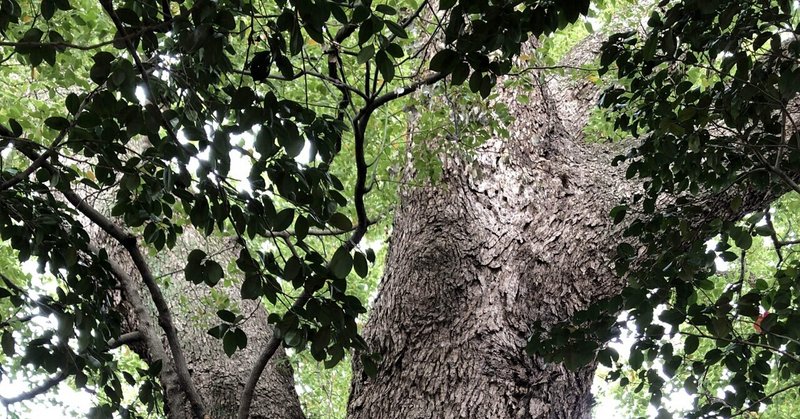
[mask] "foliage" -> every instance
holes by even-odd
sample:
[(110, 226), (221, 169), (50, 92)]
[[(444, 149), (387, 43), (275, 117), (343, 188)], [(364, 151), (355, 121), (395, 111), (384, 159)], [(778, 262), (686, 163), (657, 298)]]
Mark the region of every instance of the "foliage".
[[(213, 287), (233, 281), (242, 297), (290, 307), (270, 314), (276, 337), (262, 350), (266, 360), (278, 344), (309, 354), (329, 368), (341, 361), (350, 348), (360, 349), (366, 370), (377, 361), (358, 334), (357, 316), (365, 312), (364, 295), (354, 295), (349, 281), (368, 275), (375, 252), (358, 245), (383, 208), (368, 213), (367, 194), (380, 188), (377, 171), (404, 151), (386, 147), (406, 130), (397, 100), (446, 78), (486, 98), (530, 34), (537, 36), (566, 26), (588, 11), (589, 0), (496, 2), (483, 1), (397, 2), (351, 2), (339, 0), (280, 0), (274, 3), (240, 1), (52, 0), (25, 3), (0, 1), (0, 71), (9, 88), (3, 91), (1, 147), (6, 149), (0, 163), (0, 237), (11, 244), (19, 261), (33, 260), (59, 284), (53, 294), (30, 296), (25, 285), (4, 270), (0, 304), (28, 315), (54, 315), (59, 321), (51, 329), (39, 330), (9, 323), (3, 328), (5, 356), (55, 380), (70, 378), (78, 389), (89, 385), (105, 394), (96, 415), (129, 414), (121, 389), (127, 378), (109, 351), (126, 330), (112, 290), (131, 287), (112, 254), (95, 241), (100, 230), (135, 264), (166, 337), (178, 383), (197, 417), (203, 417), (204, 405), (195, 393), (162, 287), (169, 281), (153, 274), (146, 255), (171, 251), (187, 230), (234, 238), (240, 254), (231, 266), (204, 249), (190, 251), (182, 277)], [(241, 316), (220, 306), (218, 324), (208, 332), (219, 339), (229, 355), (247, 345)], [(141, 373), (148, 378), (139, 400), (152, 411), (159, 388), (157, 376), (170, 359), (156, 359)], [(256, 364), (243, 394), (239, 417), (247, 417), (251, 394), (264, 365)]]
[[(571, 324), (563, 324), (533, 337), (529, 350), (575, 367), (595, 360), (614, 369), (607, 375), (622, 386), (635, 384), (635, 391), (646, 390), (651, 404), (661, 406), (669, 381), (679, 379), (696, 404), (686, 417), (732, 416), (756, 411), (797, 389), (799, 324), (798, 289), (800, 263), (790, 254), (797, 243), (795, 232), (778, 230), (767, 208), (757, 207), (741, 197), (758, 190), (775, 199), (790, 189), (800, 193), (794, 168), (800, 167), (800, 135), (795, 124), (798, 87), (798, 14), (795, 3), (787, 1), (662, 1), (650, 17), (644, 34), (634, 31), (615, 34), (604, 44), (600, 73), (615, 69), (620, 82), (606, 91), (600, 103), (615, 112), (613, 124), (641, 141), (617, 162), (628, 162), (627, 177), (642, 179), (644, 190), (610, 213), (616, 223), (626, 221), (628, 242), (619, 244), (615, 270), (630, 281), (623, 293), (577, 315)], [(620, 332), (616, 314), (623, 309), (635, 327), (635, 341), (624, 369), (615, 350), (599, 346)], [(766, 248), (776, 253), (775, 264), (768, 268), (746, 270), (745, 258)], [(721, 278), (715, 277), (717, 260), (742, 263), (742, 269)], [(575, 351), (569, 358), (553, 350), (565, 345)], [(689, 214), (704, 221), (691, 225), (686, 221)], [(707, 249), (705, 241), (718, 236), (712, 249)], [(778, 211), (776, 217), (795, 216), (790, 212)], [(669, 416), (662, 406), (659, 417)]]

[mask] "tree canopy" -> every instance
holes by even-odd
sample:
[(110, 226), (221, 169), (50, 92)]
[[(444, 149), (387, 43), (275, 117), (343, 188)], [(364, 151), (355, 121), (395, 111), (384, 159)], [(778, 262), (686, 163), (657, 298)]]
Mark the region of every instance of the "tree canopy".
[[(525, 71), (554, 66), (529, 52), (578, 19), (617, 2), (563, 1), (379, 1), (306, 0), (266, 2), (223, 1), (1, 0), (0, 5), (0, 150), (0, 251), (0, 322), (4, 372), (50, 379), (25, 397), (67, 379), (77, 388), (88, 387), (98, 395), (97, 416), (140, 415), (160, 408), (162, 363), (172, 363), (195, 416), (205, 415), (204, 403), (195, 393), (170, 308), (172, 280), (236, 289), (241, 298), (266, 303), (276, 333), (263, 348), (242, 395), (239, 417), (247, 417), (252, 393), (266, 363), (281, 344), (334, 368), (353, 349), (369, 375), (381, 361), (358, 333), (370, 296), (362, 278), (374, 285), (376, 252), (368, 246), (382, 237), (394, 203), (398, 174), (411, 162), (435, 183), (439, 157), (447, 153), (466, 153), (488, 137), (502, 135), (504, 113), (490, 101), (497, 83), (513, 82)], [(629, 283), (621, 295), (600, 302), (568, 323), (535, 329), (527, 351), (573, 368), (599, 361), (613, 369), (607, 376), (623, 385), (631, 382), (629, 367), (658, 407), (668, 379), (679, 376), (688, 392), (700, 395), (690, 416), (738, 414), (758, 410), (776, 395), (798, 387), (800, 338), (797, 239), (788, 223), (792, 210), (776, 215), (767, 208), (752, 208), (747, 199), (756, 190), (773, 200), (792, 190), (800, 194), (800, 136), (794, 124), (800, 80), (797, 6), (788, 0), (665, 0), (654, 6), (645, 28), (610, 35), (597, 58), (604, 110), (590, 138), (617, 138), (630, 179), (639, 179), (642, 190), (608, 215), (625, 225), (628, 242), (618, 244), (617, 273)], [(147, 297), (142, 312), (152, 311), (170, 352), (154, 363), (123, 369), (114, 350), (126, 340), (118, 291), (128, 279), (97, 237), (104, 234), (133, 263)], [(247, 346), (246, 314), (232, 310), (220, 299), (211, 333), (229, 356)], [(191, 230), (236, 253), (234, 260), (224, 259), (220, 246), (191, 246), (180, 273), (158, 272), (153, 261), (183, 245)], [(626, 363), (607, 343), (628, 319), (635, 325), (636, 342)], [(770, 268), (745, 276), (747, 255), (771, 246), (777, 256)], [(41, 288), (11, 260), (35, 262), (54, 286)], [(717, 278), (716, 259), (742, 264), (740, 275)], [(406, 148), (410, 123), (430, 146)], [(731, 383), (721, 396), (707, 389), (724, 379)], [(139, 385), (135, 401), (125, 395), (125, 383)], [(688, 225), (685, 214), (704, 214), (700, 223)], [(452, 117), (478, 109), (474, 118)]]

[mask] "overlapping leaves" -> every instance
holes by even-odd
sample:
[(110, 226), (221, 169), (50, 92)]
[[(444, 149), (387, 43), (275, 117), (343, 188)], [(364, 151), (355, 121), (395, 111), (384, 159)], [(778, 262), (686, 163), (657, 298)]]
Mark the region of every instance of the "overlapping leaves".
[[(780, 256), (777, 268), (754, 281), (746, 279), (743, 258), (763, 236), (779, 248), (781, 243), (769, 219), (769, 203), (796, 186), (800, 164), (799, 134), (794, 124), (798, 69), (798, 17), (795, 5), (787, 1), (662, 1), (649, 19), (647, 33), (630, 32), (613, 35), (603, 47), (601, 74), (615, 69), (620, 83), (604, 93), (600, 104), (617, 112), (614, 126), (639, 139), (639, 145), (616, 161), (627, 163), (627, 177), (641, 179), (643, 190), (611, 213), (615, 223), (626, 222), (626, 243), (619, 244), (615, 270), (629, 282), (622, 294), (577, 315), (574, 322), (556, 325), (552, 330), (537, 333), (528, 350), (562, 361), (557, 349), (566, 345), (582, 355), (573, 368), (596, 360), (610, 367), (623, 365), (614, 350), (597, 345), (620, 334), (616, 314), (625, 309), (626, 321), (635, 325), (635, 341), (626, 364), (636, 372), (637, 391), (647, 389), (652, 403), (660, 407), (666, 381), (680, 375), (687, 392), (697, 396), (690, 417), (727, 416), (758, 410), (775, 395), (797, 386), (791, 380), (782, 385), (773, 380), (790, 380), (800, 369), (800, 364), (793, 356), (799, 336), (797, 297), (800, 285), (796, 259)], [(704, 382), (721, 364), (730, 386), (720, 395), (706, 392)], [(718, 260), (742, 264), (742, 270), (725, 282), (715, 276)], [(632, 379), (617, 367), (608, 376), (626, 386)], [(713, 239), (715, 244), (708, 248), (705, 241)]]

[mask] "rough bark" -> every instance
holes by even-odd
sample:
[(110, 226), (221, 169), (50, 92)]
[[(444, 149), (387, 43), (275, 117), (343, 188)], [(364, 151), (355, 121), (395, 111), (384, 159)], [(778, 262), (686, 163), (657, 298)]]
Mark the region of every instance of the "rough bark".
[[(563, 77), (547, 78), (533, 72), (536, 87), (527, 93), (530, 105), (515, 102), (515, 91), (501, 89), (498, 100), (505, 103), (515, 118), (511, 138), (492, 140), (480, 148), (474, 165), (456, 156), (445, 159), (443, 180), (435, 185), (405, 188), (401, 193), (384, 276), (363, 335), (383, 359), (375, 378), (366, 377), (356, 359), (348, 411), (350, 418), (590, 418), (593, 401), (590, 389), (596, 365), (591, 364), (575, 372), (527, 355), (524, 349), (534, 321), (546, 325), (561, 321), (594, 301), (619, 292), (624, 282), (612, 272), (612, 260), (625, 223), (614, 226), (608, 216), (611, 208), (642, 189), (635, 181), (625, 179), (623, 167), (611, 167), (610, 160), (629, 144), (613, 145), (583, 144), (581, 132), (598, 90), (587, 82)], [(746, 211), (761, 209), (779, 195), (780, 191), (737, 190), (691, 198), (701, 210), (684, 214), (691, 225), (699, 225), (716, 217), (736, 220)], [(579, 65), (600, 40), (592, 36), (564, 60), (567, 65)], [(740, 211), (732, 213), (730, 203), (735, 194), (744, 198)], [(677, 197), (664, 197), (658, 205), (667, 205)], [(789, 177), (800, 177), (795, 171)]]
[[(272, 335), (272, 329), (266, 320), (266, 312), (260, 303), (240, 299), (236, 280), (230, 287), (217, 286), (216, 298), (227, 300), (227, 307), (243, 314), (247, 319), (241, 326), (248, 336), (248, 346), (229, 357), (224, 352), (221, 341), (207, 334), (209, 329), (219, 323), (216, 313), (217, 307), (211, 296), (212, 292), (205, 284), (193, 285), (184, 279), (182, 270), (188, 253), (195, 246), (209, 245), (190, 229), (183, 237), (183, 242), (171, 252), (166, 252), (150, 262), (156, 275), (167, 273), (169, 277), (165, 282), (170, 284), (162, 290), (170, 302), (174, 322), (183, 343), (183, 349), (192, 379), (205, 405), (207, 417), (211, 419), (235, 417), (238, 408), (242, 389), (260, 348)], [(193, 418), (192, 413), (176, 379), (166, 340), (154, 319), (154, 309), (147, 304), (147, 290), (137, 281), (138, 272), (119, 244), (104, 234), (96, 232), (93, 239), (102, 248), (106, 249), (112, 262), (131, 284), (123, 287), (117, 299), (119, 312), (123, 315), (125, 332), (140, 330), (154, 338), (136, 342), (130, 346), (142, 359), (149, 363), (159, 359), (164, 360), (160, 379), (165, 391), (165, 407), (169, 418)], [(293, 371), (282, 349), (279, 349), (262, 376), (254, 396), (250, 418), (300, 419), (304, 417), (294, 386)], [(221, 261), (232, 255), (228, 252), (215, 257)], [(152, 345), (154, 339), (159, 345)]]
[(506, 102), (516, 118), (511, 139), (494, 139), (480, 149), (476, 170), (457, 158), (446, 160), (444, 180), (434, 186), (404, 189), (397, 212), (385, 274), (364, 335), (384, 358), (376, 378), (366, 378), (357, 364), (348, 413), (354, 418), (377, 418), (534, 417), (581, 418), (590, 416), (592, 398), (590, 394), (594, 365), (572, 373), (560, 365), (549, 365), (526, 355), (523, 349), (530, 334), (529, 326), (537, 319), (547, 324), (562, 320), (595, 299), (618, 290), (621, 284), (611, 271), (612, 235), (617, 233), (607, 216), (609, 210), (631, 191), (629, 183), (609, 164), (612, 154), (572, 141), (559, 118), (545, 83), (530, 93), (530, 105), (515, 104), (513, 91), (501, 91), (499, 99)]
[[(183, 272), (172, 275), (169, 289), (164, 292), (170, 296), (177, 327), (185, 344), (184, 349), (190, 371), (200, 394), (206, 403), (207, 411), (211, 418), (225, 419), (235, 417), (239, 408), (241, 393), (260, 350), (272, 336), (272, 327), (267, 322), (267, 313), (260, 302), (240, 299), (239, 282), (236, 278), (227, 288), (222, 282), (215, 287), (214, 292), (205, 284), (193, 285), (185, 280)], [(305, 419), (294, 387), (293, 370), (282, 348), (279, 348), (265, 369), (254, 394), (250, 415), (253, 419)], [(211, 336), (206, 331), (220, 323), (216, 313), (220, 299), (227, 300), (227, 307), (245, 317), (244, 323), (240, 325), (248, 337), (247, 348), (236, 351), (230, 359), (224, 352), (222, 341)], [(162, 259), (160, 269), (165, 272), (172, 272), (183, 267), (191, 249), (206, 247), (209, 254), (226, 245), (216, 240), (206, 242), (195, 232), (191, 231), (184, 234), (184, 252), (175, 252)], [(231, 250), (213, 257), (222, 263), (235, 257), (235, 251)]]
[[(259, 303), (232, 298), (231, 306), (238, 306), (240, 312), (249, 318), (242, 327), (248, 336), (248, 346), (243, 350), (239, 350), (230, 358), (224, 353), (221, 341), (207, 334), (207, 330), (216, 325), (214, 321), (216, 308), (206, 304), (191, 304), (179, 311), (178, 326), (186, 343), (185, 348), (189, 368), (198, 390), (206, 403), (207, 411), (211, 418), (234, 418), (238, 410), (242, 390), (260, 349), (272, 335), (272, 328), (267, 322), (267, 314)], [(304, 418), (294, 386), (293, 370), (282, 348), (279, 348), (262, 375), (254, 395), (250, 417), (257, 419), (300, 419)], [(203, 294), (209, 294), (204, 285), (185, 288), (190, 301), (203, 301)]]

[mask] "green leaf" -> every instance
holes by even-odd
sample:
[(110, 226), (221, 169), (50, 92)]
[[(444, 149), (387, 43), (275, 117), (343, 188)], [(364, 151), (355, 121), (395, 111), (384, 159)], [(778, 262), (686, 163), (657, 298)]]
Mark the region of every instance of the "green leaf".
[(3, 352), (6, 356), (11, 357), (15, 355), (15, 341), (13, 337), (12, 332), (7, 330), (2, 333), (2, 338), (0, 338), (0, 344), (2, 347)]
[(99, 61), (92, 66), (90, 70), (90, 76), (91, 80), (98, 84), (103, 84), (110, 74), (111, 72), (111, 66), (110, 62)]
[(358, 275), (362, 278), (366, 277), (368, 273), (368, 263), (366, 258), (364, 254), (360, 252), (356, 251), (353, 255), (353, 261), (354, 269), (357, 275)]
[(755, 231), (758, 235), (763, 236), (770, 236), (774, 234), (774, 230), (768, 225), (762, 225), (764, 226), (759, 226), (755, 228)]
[(248, 341), (246, 333), (240, 328), (236, 328), (228, 333), (233, 335), (234, 342), (239, 349), (245, 349), (247, 345)]
[(284, 340), (285, 344), (289, 347), (297, 347), (302, 341), (302, 337), (299, 331), (294, 329), (287, 331), (284, 335)]
[(470, 66), (466, 63), (460, 61), (454, 68), (451, 74), (451, 84), (457, 86), (462, 84), (466, 80), (469, 75), (470, 70)]
[(388, 83), (392, 81), (394, 77), (395, 73), (395, 68), (393, 63), (384, 50), (381, 50), (377, 52), (375, 59), (378, 69), (382, 76), (385, 82)]
[(77, 371), (75, 375), (74, 380), (76, 388), (81, 389), (85, 387), (88, 381), (88, 376), (84, 373), (81, 371)]
[(678, 310), (674, 309), (667, 309), (662, 312), (659, 316), (660, 320), (671, 325), (676, 328), (680, 324), (685, 320), (685, 315)]
[(330, 326), (324, 326), (315, 333), (313, 338), (311, 342), (311, 346), (310, 350), (315, 359), (319, 361), (323, 360), (325, 356), (325, 350), (330, 340), (330, 333), (331, 331)]
[(54, 0), (42, 0), (41, 5), (41, 9), (42, 17), (46, 20), (50, 20), (53, 16), (56, 10), (56, 6)]
[(260, 297), (262, 293), (262, 287), (261, 280), (260, 276), (256, 275), (250, 275), (246, 276), (241, 288), (241, 298), (246, 299), (254, 300)]
[(641, 369), (644, 358), (643, 353), (638, 349), (632, 349), (629, 356), (629, 365), (635, 370)]
[(276, 231), (283, 231), (290, 227), (294, 220), (294, 216), (295, 212), (293, 208), (287, 208), (278, 212), (273, 222), (273, 229)]
[(307, 218), (301, 215), (298, 215), (295, 222), (295, 236), (298, 242), (301, 242), (307, 235), (309, 231), (309, 224)]
[(23, 135), (23, 130), (22, 126), (14, 119), (12, 118), (10, 119), (9, 120), (9, 126), (12, 132), (13, 136), (18, 137), (19, 137)]
[(292, 56), (298, 55), (302, 50), (304, 39), (301, 32), (299, 23), (295, 18), (292, 21), (290, 36), (290, 52)]
[(216, 326), (215, 326), (208, 330), (209, 335), (218, 339), (222, 339), (229, 327), (229, 325), (225, 324), (221, 324)]
[(375, 7), (375, 11), (388, 15), (395, 15), (397, 12), (394, 8), (388, 5), (384, 4), (380, 4)]
[(328, 221), (328, 224), (332, 226), (341, 230), (346, 231), (351, 230), (353, 227), (351, 220), (348, 217), (341, 213), (337, 212), (332, 215), (331, 216)]
[(611, 210), (610, 215), (613, 220), (614, 224), (618, 224), (623, 221), (627, 211), (627, 205), (620, 205), (615, 207)]
[(723, 338), (729, 334), (731, 330), (731, 325), (729, 320), (725, 317), (719, 317), (712, 319), (713, 332), (716, 337)]
[(285, 280), (289, 281), (293, 281), (294, 279), (298, 278), (302, 271), (302, 262), (295, 256), (291, 256), (287, 261), (284, 267), (284, 272), (283, 276)]
[(442, 0), (438, 2), (439, 4), (439, 10), (446, 10), (451, 8), (456, 4), (457, 0)]
[(699, 345), (699, 339), (696, 335), (691, 335), (686, 337), (684, 341), (684, 354), (689, 355), (693, 353), (698, 349)]
[(204, 266), (205, 279), (205, 283), (210, 286), (215, 286), (224, 276), (224, 272), (221, 266), (216, 262), (212, 260), (207, 260)]
[(223, 336), (223, 348), (226, 355), (230, 357), (234, 354), (237, 349), (238, 345), (238, 341), (236, 335), (230, 331)]
[(60, 131), (69, 128), (70, 122), (66, 118), (60, 117), (50, 117), (44, 120), (46, 126), (54, 130)]
[(196, 248), (189, 253), (187, 264), (184, 269), (184, 272), (186, 280), (196, 284), (202, 283), (204, 279), (204, 275), (202, 263), (206, 256), (205, 252)]
[(405, 54), (401, 46), (395, 43), (391, 43), (384, 48), (387, 53), (392, 56), (396, 58), (402, 58)]
[(597, 359), (600, 363), (608, 368), (613, 368), (613, 363), (619, 359), (619, 355), (615, 349), (611, 348), (606, 348), (600, 351), (599, 351), (597, 355)]
[(440, 51), (431, 59), (430, 64), (430, 68), (431, 70), (443, 73), (449, 73), (459, 62), (458, 58), (458, 54), (454, 51), (449, 49), (445, 49)]
[(224, 309), (222, 309), (217, 311), (217, 316), (222, 320), (228, 323), (235, 323), (236, 321), (236, 315), (232, 312), (228, 310)]
[(359, 64), (363, 64), (367, 62), (372, 59), (375, 54), (375, 49), (374, 45), (370, 44), (361, 49), (357, 57), (357, 61)]
[(398, 24), (392, 21), (386, 20), (385, 23), (390, 32), (399, 38), (406, 39), (408, 38), (408, 34), (404, 28)]
[(752, 235), (751, 237), (749, 233), (745, 233), (737, 236), (735, 240), (736, 245), (743, 250), (749, 250), (752, 245)]
[(72, 6), (70, 5), (69, 0), (54, 0), (56, 5), (59, 10), (65, 11), (72, 10)]
[(353, 259), (349, 251), (348, 251), (343, 247), (339, 247), (331, 259), (330, 264), (330, 269), (335, 278), (345, 279), (353, 267)]

